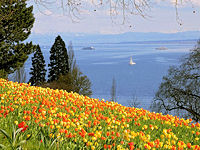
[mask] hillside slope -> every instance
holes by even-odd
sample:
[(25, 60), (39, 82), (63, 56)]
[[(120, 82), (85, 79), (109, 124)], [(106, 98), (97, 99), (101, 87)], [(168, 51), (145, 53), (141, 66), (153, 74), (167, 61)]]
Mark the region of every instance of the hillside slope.
[[(164, 115), (157, 113), (153, 113), (143, 109), (127, 107), (121, 105), (117, 103), (85, 97), (76, 93), (68, 93), (62, 90), (54, 90), (47, 88), (36, 87), (23, 83), (16, 83), (2, 79), (0, 79), (0, 130), (0, 143), (0, 147), (4, 147), (6, 149), (20, 147), (26, 149), (99, 149), (174, 149), (193, 149), (200, 150), (200, 123), (192, 123), (192, 119), (184, 120), (184, 119), (169, 115)], [(16, 136), (11, 136), (12, 132), (17, 130), (18, 131), (12, 134)]]

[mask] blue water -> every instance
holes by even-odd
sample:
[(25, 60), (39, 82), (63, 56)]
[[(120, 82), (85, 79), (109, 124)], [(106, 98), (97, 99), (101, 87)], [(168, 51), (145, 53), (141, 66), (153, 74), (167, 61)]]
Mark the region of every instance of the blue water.
[[(166, 42), (146, 42), (124, 43), (91, 43), (91, 45), (85, 44), (81, 44), (73, 45), (76, 59), (78, 65), (83, 74), (87, 75), (92, 83), (92, 87), (93, 95), (90, 97), (108, 100), (111, 98), (111, 91), (112, 81), (114, 77), (116, 81), (116, 90), (117, 102), (123, 105), (128, 106), (133, 97), (137, 97), (140, 102), (140, 106), (146, 109), (148, 109), (151, 102), (162, 80), (162, 77), (167, 74), (167, 70), (169, 69), (169, 66), (176, 65), (180, 64), (179, 59), (189, 53), (189, 52), (194, 46), (196, 41), (174, 41), (170, 42), (164, 41)], [(49, 53), (51, 45), (41, 46), (42, 51), (47, 65), (49, 62)], [(29, 58), (25, 64), (25, 69), (27, 73), (27, 81), (29, 78), (29, 73), (31, 65), (31, 60), (32, 54)], [(129, 64), (130, 56), (132, 56), (135, 63), (136, 61), (136, 65), (130, 66)], [(82, 50), (83, 47), (87, 47), (91, 46), (95, 47), (95, 50)], [(167, 47), (169, 50), (155, 50), (159, 47)]]

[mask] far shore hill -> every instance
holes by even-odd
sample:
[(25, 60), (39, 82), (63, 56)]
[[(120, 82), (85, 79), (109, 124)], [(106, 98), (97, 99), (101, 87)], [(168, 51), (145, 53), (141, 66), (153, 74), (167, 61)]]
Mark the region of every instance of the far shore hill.
[(126, 42), (127, 44), (130, 42), (144, 42), (163, 41), (192, 41), (190, 40), (195, 41), (199, 39), (200, 39), (200, 31), (189, 31), (185, 32), (168, 33), (150, 32), (128, 32), (120, 34), (96, 34), (76, 33), (51, 33), (45, 34), (31, 33), (31, 34), (27, 41), (33, 41), (34, 44), (47, 45), (52, 45), (57, 35), (60, 35), (66, 43), (70, 43), (68, 42), (71, 41), (74, 43), (122, 43)]

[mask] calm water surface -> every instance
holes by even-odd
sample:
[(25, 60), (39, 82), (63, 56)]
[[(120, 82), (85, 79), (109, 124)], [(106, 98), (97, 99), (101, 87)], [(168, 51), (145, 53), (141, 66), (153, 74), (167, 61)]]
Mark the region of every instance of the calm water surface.
[[(170, 65), (178, 65), (180, 58), (189, 53), (189, 51), (195, 46), (195, 41), (173, 41), (171, 42), (152, 42), (118, 43), (94, 43), (90, 45), (86, 44), (80, 44), (74, 45), (75, 56), (77, 61), (78, 66), (83, 73), (88, 76), (92, 83), (93, 98), (96, 98), (108, 100), (111, 98), (111, 94), (112, 79), (115, 78), (116, 82), (116, 94), (118, 103), (128, 106), (133, 97), (137, 97), (141, 104), (141, 107), (148, 109), (149, 105), (155, 94), (162, 80), (163, 75), (166, 75)], [(49, 62), (49, 53), (51, 45), (41, 46), (46, 63), (47, 65)], [(31, 54), (25, 65), (26, 72), (30, 71), (31, 63), (31, 59), (32, 55)], [(87, 47), (91, 46), (95, 47), (95, 50), (82, 50), (83, 47)], [(131, 55), (136, 65), (130, 66), (129, 62)], [(167, 50), (155, 50), (160, 47), (167, 47)], [(29, 74), (27, 73), (27, 79), (29, 79)]]

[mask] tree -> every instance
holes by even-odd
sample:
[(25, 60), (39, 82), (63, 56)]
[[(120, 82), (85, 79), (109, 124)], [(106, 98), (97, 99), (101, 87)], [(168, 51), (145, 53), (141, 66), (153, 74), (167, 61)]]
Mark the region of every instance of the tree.
[(70, 92), (72, 91), (81, 94), (79, 95), (92, 96), (91, 83), (87, 76), (82, 73), (78, 67), (76, 63), (76, 61), (73, 48), (71, 41), (68, 48), (69, 50), (69, 71), (68, 73), (64, 75), (60, 75), (58, 79), (46, 84), (42, 85), (42, 87), (49, 87), (55, 89), (62, 89), (67, 91)]
[[(62, 81), (67, 81), (69, 83), (65, 85), (71, 85), (69, 86), (67, 91), (71, 91), (76, 92), (82, 95), (89, 96), (93, 95), (92, 94), (91, 85), (91, 83), (88, 77), (81, 72), (76, 63), (75, 55), (74, 52), (72, 43), (71, 40), (68, 47), (69, 53), (69, 69), (70, 67), (69, 72), (66, 76), (63, 76), (59, 79), (62, 83)], [(66, 82), (63, 82), (64, 83)]]
[(14, 77), (14, 82), (23, 83), (27, 82), (26, 81), (26, 76), (25, 67), (23, 64), (23, 66), (16, 70), (14, 74), (15, 74)]
[(12, 82), (25, 83), (26, 81), (26, 76), (25, 67), (23, 64), (23, 66), (15, 70), (15, 72), (11, 75), (10, 80), (14, 81)]
[(73, 48), (72, 42), (70, 41), (69, 43), (68, 50), (69, 62), (68, 60), (69, 64), (69, 71), (71, 72), (77, 67), (76, 62), (76, 61)]
[(116, 102), (116, 81), (114, 77), (113, 77), (111, 91), (111, 101)]
[(128, 107), (132, 107), (139, 108), (140, 107), (141, 109), (141, 103), (135, 95), (132, 95), (132, 99), (128, 100)]
[(44, 58), (39, 45), (37, 45), (36, 49), (36, 53), (35, 51), (33, 58), (32, 56), (32, 66), (31, 71), (30, 73), (31, 77), (29, 81), (32, 85), (39, 85), (45, 82), (46, 81), (45, 78), (46, 75), (45, 62)]
[(57, 82), (57, 85), (60, 85), (55, 88), (56, 89), (63, 89), (69, 92), (73, 91), (74, 92), (79, 93), (81, 95), (87, 96), (91, 96), (92, 94), (91, 87), (91, 83), (87, 76), (85, 75), (83, 75), (82, 71), (81, 73), (78, 67), (76, 67), (71, 71), (73, 72), (69, 72), (67, 75), (60, 76), (60, 77)]
[(65, 46), (65, 43), (60, 36), (57, 36), (53, 45), (51, 48), (50, 53), (50, 64), (47, 66), (51, 67), (49, 69), (49, 76), (48, 74), (49, 80), (48, 80), (49, 82), (53, 81), (58, 80), (59, 76), (64, 75), (66, 75), (69, 71), (69, 66), (67, 50)]
[(182, 64), (178, 67), (171, 67), (168, 71), (168, 75), (163, 77), (163, 81), (160, 86), (155, 96), (155, 100), (153, 102), (151, 107), (153, 111), (161, 112), (166, 113), (173, 111), (175, 111), (173, 113), (181, 112), (181, 113), (185, 115), (181, 117), (192, 117), (195, 121), (199, 121), (200, 119), (200, 40), (199, 40), (196, 47), (195, 47), (187, 57), (182, 60)]
[(31, 42), (26, 44), (22, 43), (23, 41), (27, 39), (31, 32), (31, 28), (33, 27), (34, 19), (33, 12), (32, 14), (33, 9), (33, 6), (27, 7), (26, 4), (26, 0), (4, 0), (0, 2), (0, 77), (7, 78), (8, 74), (12, 73), (18, 68), (22, 67), (28, 56), (30, 54), (34, 51), (34, 47)]

